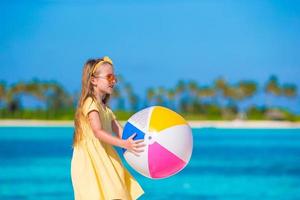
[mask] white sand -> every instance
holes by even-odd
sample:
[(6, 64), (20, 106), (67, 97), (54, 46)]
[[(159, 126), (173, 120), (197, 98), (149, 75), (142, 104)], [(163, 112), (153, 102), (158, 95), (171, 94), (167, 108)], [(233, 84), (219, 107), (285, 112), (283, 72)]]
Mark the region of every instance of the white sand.
[(16, 119), (18, 120), (12, 119), (6, 119), (4, 120), (0, 120), (0, 127), (9, 127), (7, 126), (22, 127), (42, 126), (51, 127), (72, 127), (74, 126), (74, 122), (73, 121), (65, 120), (30, 120)]
[[(247, 121), (236, 120), (232, 121), (188, 121), (188, 122), (192, 128), (214, 127), (215, 128), (300, 128), (300, 122), (277, 121)], [(37, 127), (35, 126), (41, 127), (45, 126), (46, 127), (73, 127), (75, 122), (66, 120), (67, 121), (55, 120), (23, 120), (7, 119), (5, 120), (0, 120), (0, 126), (3, 127), (7, 127), (11, 126), (18, 127), (33, 127), (31, 126)], [(123, 125), (126, 121), (120, 121)]]
[(194, 128), (212, 127), (217, 128), (300, 128), (300, 122), (279, 121), (257, 121), (253, 120), (249, 121), (235, 120), (231, 121), (189, 121), (189, 124)]

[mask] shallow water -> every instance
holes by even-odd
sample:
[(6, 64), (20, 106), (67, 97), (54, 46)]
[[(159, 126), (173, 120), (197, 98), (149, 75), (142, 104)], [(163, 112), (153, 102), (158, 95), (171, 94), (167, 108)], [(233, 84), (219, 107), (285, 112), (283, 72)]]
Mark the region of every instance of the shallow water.
[[(125, 165), (142, 186), (145, 192), (141, 199), (230, 199), (300, 199), (300, 129), (219, 129), (207, 128), (205, 129), (193, 129), (194, 141), (193, 155), (190, 162), (184, 170), (169, 178), (157, 180), (148, 179), (134, 171), (124, 160)], [(73, 193), (70, 175), (70, 164), (72, 152), (71, 144), (72, 140), (73, 128), (59, 127), (37, 127), (33, 128), (15, 127), (0, 127), (0, 199), (56, 199), (73, 199)]]

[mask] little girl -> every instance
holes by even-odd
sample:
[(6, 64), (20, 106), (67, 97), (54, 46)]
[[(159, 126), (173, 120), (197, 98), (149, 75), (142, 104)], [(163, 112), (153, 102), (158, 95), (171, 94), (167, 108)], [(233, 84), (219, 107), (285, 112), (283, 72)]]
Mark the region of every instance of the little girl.
[[(122, 140), (122, 133), (123, 129), (116, 119), (115, 115), (107, 105), (110, 96), (117, 81), (114, 72), (112, 61), (106, 56), (101, 59), (94, 59), (88, 60), (84, 66), (82, 78), (82, 90), (75, 116), (75, 128), (73, 146), (73, 155), (71, 163), (71, 175), (74, 192), (74, 196), (76, 200), (107, 200), (118, 199), (127, 200), (136, 199), (141, 196), (144, 192), (139, 184), (123, 166), (119, 157), (113, 146), (118, 146), (127, 149), (137, 155), (144, 150), (141, 149), (145, 145), (142, 140), (133, 140), (134, 134), (126, 140)], [(114, 132), (118, 137), (112, 135)]]

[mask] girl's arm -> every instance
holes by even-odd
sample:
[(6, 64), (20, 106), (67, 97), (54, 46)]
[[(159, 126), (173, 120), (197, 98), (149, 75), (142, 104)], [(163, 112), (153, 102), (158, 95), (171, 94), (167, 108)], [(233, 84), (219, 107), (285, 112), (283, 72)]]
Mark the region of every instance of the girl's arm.
[(113, 120), (112, 121), (112, 129), (114, 133), (116, 133), (119, 138), (122, 138), (123, 128), (121, 124), (115, 119)]
[(144, 140), (140, 139), (141, 140), (133, 140), (133, 137), (137, 134), (134, 134), (127, 139), (128, 140), (123, 140), (108, 133), (102, 129), (101, 121), (99, 115), (97, 111), (92, 111), (88, 114), (88, 118), (93, 132), (96, 138), (100, 139), (102, 141), (112, 145), (121, 147), (127, 149), (133, 153), (138, 156), (138, 153), (143, 152), (142, 147), (146, 146), (143, 143)]

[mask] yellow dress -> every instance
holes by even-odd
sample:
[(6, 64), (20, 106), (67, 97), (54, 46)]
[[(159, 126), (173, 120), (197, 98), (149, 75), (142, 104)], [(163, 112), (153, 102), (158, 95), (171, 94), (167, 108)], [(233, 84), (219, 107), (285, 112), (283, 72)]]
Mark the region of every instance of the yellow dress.
[(144, 192), (140, 185), (132, 176), (123, 165), (120, 158), (115, 149), (111, 145), (101, 141), (95, 137), (89, 123), (87, 116), (90, 111), (94, 110), (98, 111), (103, 129), (109, 133), (112, 133), (111, 121), (116, 118), (112, 111), (108, 107), (104, 108), (90, 97), (85, 100), (83, 107), (84, 118), (82, 119), (83, 138), (78, 145), (74, 146), (71, 164), (71, 176), (75, 200), (107, 200), (118, 199), (127, 200), (136, 199), (141, 196)]

